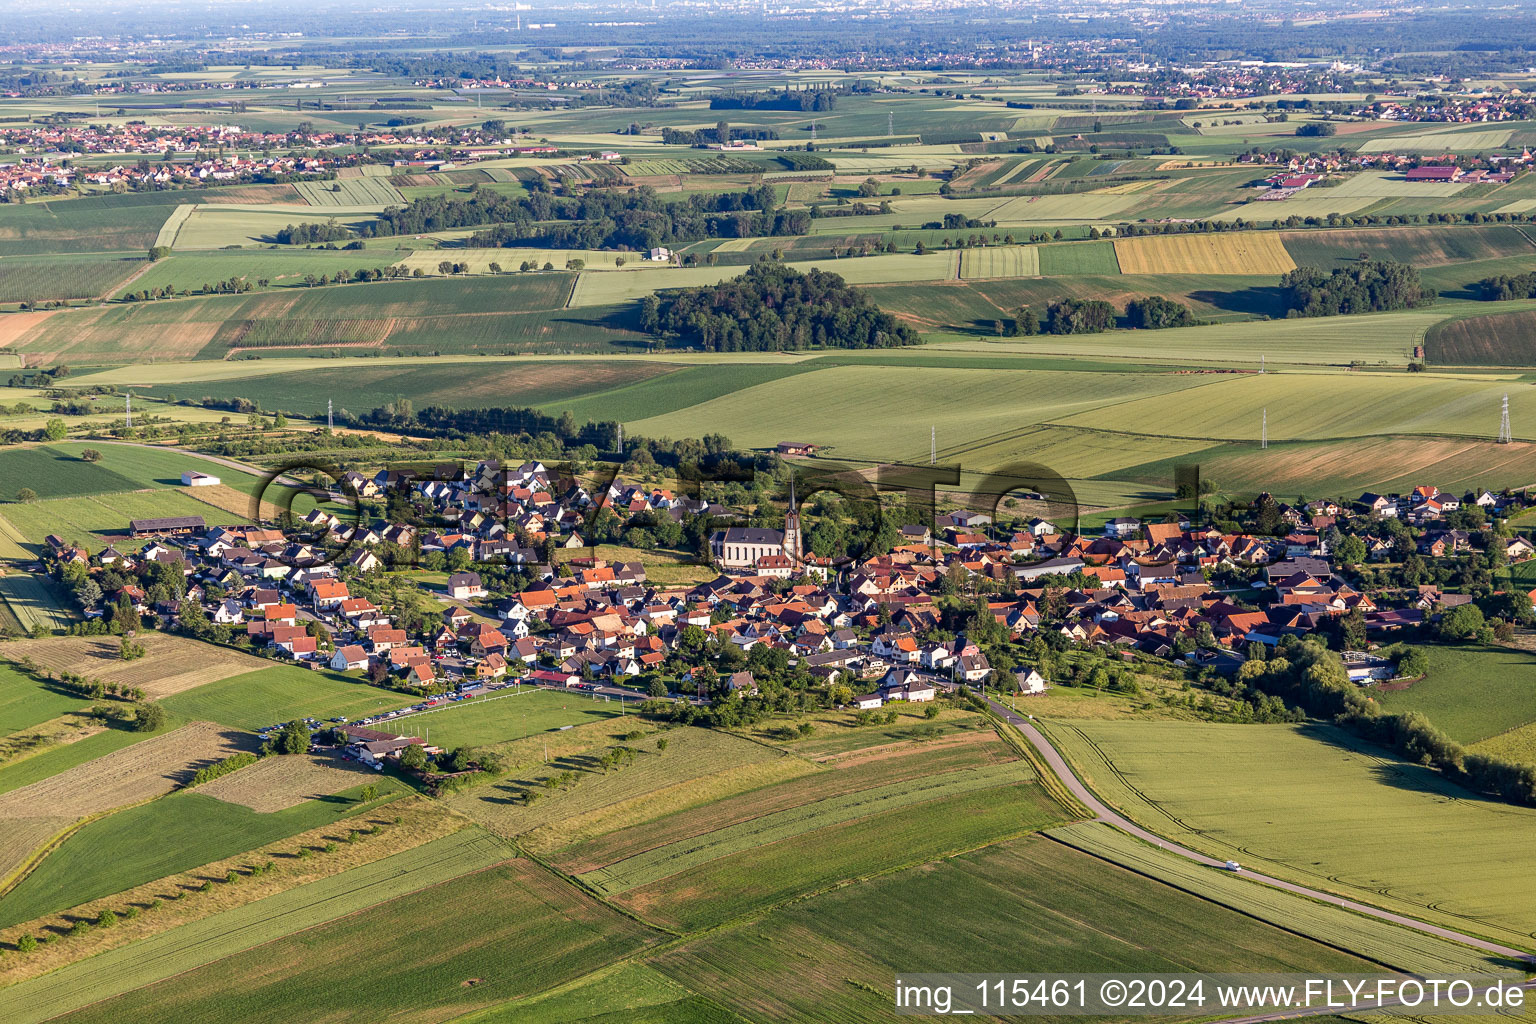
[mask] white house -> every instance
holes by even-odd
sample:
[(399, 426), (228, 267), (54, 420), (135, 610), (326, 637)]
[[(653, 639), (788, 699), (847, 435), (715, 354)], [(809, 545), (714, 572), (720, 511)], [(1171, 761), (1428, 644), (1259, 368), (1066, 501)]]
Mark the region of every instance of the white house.
[(650, 261), (658, 261), (667, 262), (671, 260), (672, 256), (672, 252), (668, 248), (662, 247), (657, 247), (649, 250), (645, 258)]
[(181, 473), (181, 481), (184, 486), (194, 487), (219, 485), (221, 481), (219, 477), (191, 470)]
[(330, 660), (330, 667), (335, 671), (363, 670), (367, 668), (369, 663), (369, 656), (360, 645), (347, 645), (337, 649)]
[(1031, 669), (1026, 672), (1018, 672), (1014, 674), (1022, 694), (1034, 694), (1043, 693), (1046, 687), (1046, 680), (1035, 669)]

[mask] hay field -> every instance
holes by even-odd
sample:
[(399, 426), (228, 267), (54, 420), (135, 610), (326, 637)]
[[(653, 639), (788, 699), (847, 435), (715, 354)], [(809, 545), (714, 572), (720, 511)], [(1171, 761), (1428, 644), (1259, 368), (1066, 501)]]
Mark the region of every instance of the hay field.
[(986, 219), (996, 220), (999, 225), (1030, 224), (1045, 222), (1088, 223), (1119, 219), (1118, 215), (1132, 207), (1136, 201), (1135, 196), (1083, 193), (1077, 194), (1042, 196), (1021, 196), (1014, 198), (987, 212)]
[(176, 207), (159, 230), (154, 243), (155, 247), (173, 247), (181, 229), (196, 208), (194, 204), (184, 204)]
[(984, 248), (963, 250), (961, 255), (960, 278), (964, 280), (1007, 277), (1040, 276), (1039, 250), (1033, 246), (1012, 246), (1003, 248)]
[[(232, 513), (243, 518), (252, 518), (251, 511), (252, 495), (225, 484), (221, 483), (217, 485), (187, 488), (186, 493), (191, 497), (223, 511)], [(261, 501), (256, 518), (269, 521), (276, 518), (283, 512), (280, 507), (268, 501)]]
[(307, 755), (269, 757), (198, 787), (197, 792), (230, 803), (242, 805), (260, 813), (271, 813), (314, 799), (330, 796), (359, 785), (361, 778), (372, 778), (377, 774), (357, 762)]
[(39, 576), (24, 572), (0, 570), (0, 602), (27, 632), (38, 625), (49, 630), (65, 629), (75, 621), (75, 613), (63, 604), (50, 582)]
[(147, 739), (0, 796), (0, 820), (64, 816), (82, 818), (156, 797), (171, 791), (200, 767), (253, 746), (250, 735), (206, 722), (195, 722)]
[(241, 674), (271, 667), (268, 661), (225, 648), (174, 634), (150, 633), (140, 638), (148, 651), (145, 657), (131, 661), (121, 661), (117, 637), (67, 637), (17, 640), (7, 645), (4, 652), (8, 658), (30, 657), (39, 665), (57, 672), (67, 671), (144, 690), (147, 696), (158, 699)]
[(299, 192), (305, 202), (317, 207), (339, 207), (381, 205), (404, 205), (405, 199), (386, 177), (374, 176), (339, 178), (333, 181), (305, 181), (295, 182), (293, 187)]
[(1242, 232), (1210, 235), (1172, 235), (1115, 239), (1113, 243), (1122, 274), (1260, 274), (1281, 275), (1297, 267), (1284, 245), (1283, 240), (1272, 233)]
[[(566, 305), (571, 308), (631, 301), (664, 289), (709, 286), (741, 276), (748, 268), (741, 266), (661, 268), (617, 272), (582, 271)], [(813, 268), (840, 275), (851, 285), (954, 280), (959, 276), (961, 259), (960, 249), (922, 254), (891, 254), (791, 262), (786, 264), (804, 273)]]
[(1051, 722), (1050, 737), (1099, 795), (1147, 828), (1217, 857), (1231, 857), (1265, 872), (1519, 946), (1527, 946), (1536, 927), (1536, 877), (1528, 870), (1527, 852), (1536, 827), (1536, 810), (1477, 798), (1426, 768), (1405, 763), (1330, 726), (1234, 726), (1204, 723), (1114, 721), (1072, 722)]

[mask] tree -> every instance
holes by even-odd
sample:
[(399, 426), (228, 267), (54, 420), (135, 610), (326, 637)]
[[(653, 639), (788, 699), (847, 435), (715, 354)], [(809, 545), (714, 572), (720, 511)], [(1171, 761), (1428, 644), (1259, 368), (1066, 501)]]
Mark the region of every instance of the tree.
[(38, 501), (38, 493), (33, 489), (24, 487), (17, 491), (16, 500), (24, 504)]
[(151, 262), (156, 261), (171, 255), (172, 249), (168, 246), (157, 246), (149, 247), (148, 254), (148, 258)]
[(283, 755), (302, 754), (308, 751), (311, 741), (311, 733), (309, 727), (301, 720), (295, 719), (288, 722), (274, 740), (269, 740), (270, 752)]
[(99, 450), (92, 448), (87, 448), (82, 450), (79, 457), (83, 461), (90, 463), (94, 463), (99, 462), (102, 458), (102, 454)]
[(1439, 632), (1442, 637), (1454, 640), (1466, 640), (1474, 638), (1486, 627), (1485, 617), (1481, 609), (1474, 604), (1468, 603), (1453, 608), (1443, 613), (1439, 626)]
[(1399, 677), (1410, 678), (1415, 678), (1425, 675), (1428, 670), (1428, 657), (1421, 648), (1409, 647), (1398, 660), (1396, 668)]
[(1346, 535), (1341, 538), (1334, 548), (1334, 557), (1342, 564), (1349, 566), (1358, 565), (1365, 560), (1367, 553), (1365, 542), (1355, 535)]
[(47, 421), (44, 430), (44, 435), (47, 440), (54, 441), (61, 440), (67, 436), (68, 429), (65, 421), (60, 418), (52, 418)]
[(421, 744), (412, 744), (400, 750), (399, 761), (400, 765), (408, 770), (419, 771), (425, 767), (427, 759), (425, 751)]
[(1100, 333), (1113, 327), (1116, 319), (1115, 308), (1105, 300), (1065, 298), (1050, 303), (1047, 310), (1046, 328), (1049, 333), (1057, 335)]
[(1161, 329), (1173, 327), (1188, 326), (1194, 319), (1189, 307), (1160, 296), (1150, 296), (1139, 300), (1133, 300), (1127, 304), (1126, 315), (1131, 327), (1139, 329)]
[(168, 716), (165, 710), (157, 702), (147, 701), (139, 704), (135, 709), (132, 724), (133, 731), (152, 732), (162, 728), (168, 721)]

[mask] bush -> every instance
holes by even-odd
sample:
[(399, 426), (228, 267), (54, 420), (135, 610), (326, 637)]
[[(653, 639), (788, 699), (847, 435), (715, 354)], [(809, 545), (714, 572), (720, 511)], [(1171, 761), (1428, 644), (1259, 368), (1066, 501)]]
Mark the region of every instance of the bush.
[(111, 909), (103, 909), (98, 915), (94, 925), (99, 928), (109, 928), (115, 926), (118, 919), (116, 914)]
[(257, 762), (258, 758), (255, 754), (247, 752), (241, 752), (199, 769), (185, 787), (191, 788), (213, 780), (229, 773)]
[(38, 945), (38, 941), (34, 935), (28, 933), (21, 936), (17, 941), (17, 948), (19, 952), (26, 953), (30, 953), (36, 950)]
[(135, 707), (132, 722), (133, 731), (146, 732), (152, 732), (164, 727), (169, 722), (169, 717), (163, 708), (156, 702), (147, 701)]

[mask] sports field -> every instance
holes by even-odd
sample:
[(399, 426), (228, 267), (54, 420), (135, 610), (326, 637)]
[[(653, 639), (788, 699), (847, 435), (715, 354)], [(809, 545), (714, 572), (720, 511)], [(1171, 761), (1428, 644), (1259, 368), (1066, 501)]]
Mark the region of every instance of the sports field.
[(1426, 768), (1404, 763), (1329, 726), (1240, 726), (1198, 723), (1114, 721), (1060, 721), (1049, 725), (1051, 738), (1101, 797), (1147, 828), (1218, 857), (1230, 857), (1275, 875), (1522, 946), (1536, 926), (1536, 880), (1523, 870), (1521, 854), (1536, 823), (1536, 810), (1478, 799)]
[(1116, 239), (1113, 244), (1121, 271), (1126, 274), (1266, 274), (1278, 276), (1294, 269), (1296, 265), (1279, 237), (1272, 233), (1258, 232), (1239, 232), (1213, 235), (1170, 235)]

